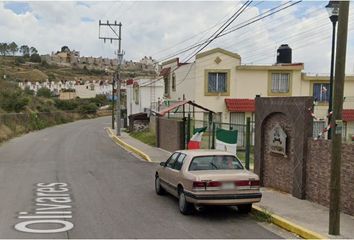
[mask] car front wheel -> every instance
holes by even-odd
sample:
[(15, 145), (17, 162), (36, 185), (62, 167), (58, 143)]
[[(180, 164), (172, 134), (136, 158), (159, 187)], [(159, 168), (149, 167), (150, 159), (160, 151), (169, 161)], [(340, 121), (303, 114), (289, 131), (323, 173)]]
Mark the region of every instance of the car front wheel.
[(184, 192), (183, 191), (182, 189), (179, 194), (179, 209), (182, 214), (187, 215), (192, 213), (192, 208), (194, 206), (190, 203), (186, 201), (186, 197)]
[(157, 194), (157, 195), (161, 195), (165, 194), (165, 190), (161, 187), (160, 180), (161, 179), (157, 176), (156, 175), (155, 182), (155, 190)]

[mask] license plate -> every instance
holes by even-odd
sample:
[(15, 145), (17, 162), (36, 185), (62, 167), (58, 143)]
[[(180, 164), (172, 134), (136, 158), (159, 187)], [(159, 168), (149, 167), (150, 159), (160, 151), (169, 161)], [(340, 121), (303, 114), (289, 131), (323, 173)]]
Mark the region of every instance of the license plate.
[(235, 187), (234, 183), (223, 183), (222, 188), (224, 190), (230, 190), (235, 189)]

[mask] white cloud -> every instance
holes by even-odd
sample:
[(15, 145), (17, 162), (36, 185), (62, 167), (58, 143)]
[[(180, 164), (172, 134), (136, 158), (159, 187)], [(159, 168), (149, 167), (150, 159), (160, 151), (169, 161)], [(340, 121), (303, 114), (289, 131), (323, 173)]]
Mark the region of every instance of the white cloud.
[[(98, 20), (121, 21), (123, 25), (122, 32), (122, 46), (126, 53), (125, 58), (136, 60), (146, 55), (161, 58), (208, 36), (216, 30), (220, 24), (209, 30), (179, 45), (174, 45), (226, 19), (244, 2), (231, 1), (225, 2), (163, 2), (159, 1), (151, 2), (75, 2), (28, 2), (31, 8), (30, 12), (19, 15), (4, 7), (4, 3), (0, 1), (0, 19), (6, 19), (0, 26), (1, 37), (0, 42), (16, 41), (18, 45), (25, 44), (36, 47), (42, 54), (59, 50), (61, 46), (66, 45), (72, 49), (79, 50), (83, 56), (97, 56), (114, 57), (113, 51), (117, 48), (117, 44), (104, 43), (98, 39)], [(209, 47), (222, 47), (240, 54), (244, 63), (251, 62), (258, 64), (275, 62), (275, 50), (281, 43), (288, 43), (293, 49), (293, 60), (297, 62), (304, 62), (306, 72), (329, 72), (331, 24), (324, 7), (328, 2), (304, 2), (219, 39), (212, 43)], [(258, 2), (256, 7), (249, 8), (237, 19), (233, 25), (240, 23), (283, 2), (272, 2), (271, 6), (266, 2), (262, 3)], [(353, 40), (353, 33), (349, 32), (347, 72), (352, 72), (354, 61), (350, 56), (354, 55)], [(94, 21), (83, 21), (90, 18)], [(348, 28), (353, 30), (351, 23)]]

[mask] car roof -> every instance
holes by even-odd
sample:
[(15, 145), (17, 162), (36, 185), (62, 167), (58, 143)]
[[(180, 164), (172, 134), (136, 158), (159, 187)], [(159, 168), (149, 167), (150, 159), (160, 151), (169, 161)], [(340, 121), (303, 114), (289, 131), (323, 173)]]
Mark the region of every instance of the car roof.
[(178, 152), (186, 154), (193, 157), (198, 156), (216, 155), (228, 155), (233, 156), (237, 155), (229, 152), (228, 152), (220, 150), (210, 149), (197, 149), (193, 150), (179, 150), (174, 152)]

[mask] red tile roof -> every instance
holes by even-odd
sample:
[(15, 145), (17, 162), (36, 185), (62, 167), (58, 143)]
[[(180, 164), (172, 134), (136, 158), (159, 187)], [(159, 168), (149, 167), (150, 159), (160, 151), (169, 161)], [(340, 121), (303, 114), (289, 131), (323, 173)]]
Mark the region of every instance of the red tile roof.
[(354, 121), (354, 109), (343, 109), (342, 113), (342, 117), (343, 121), (349, 122), (350, 121)]
[(225, 99), (226, 106), (229, 112), (254, 112), (255, 110), (255, 100), (253, 99)]

